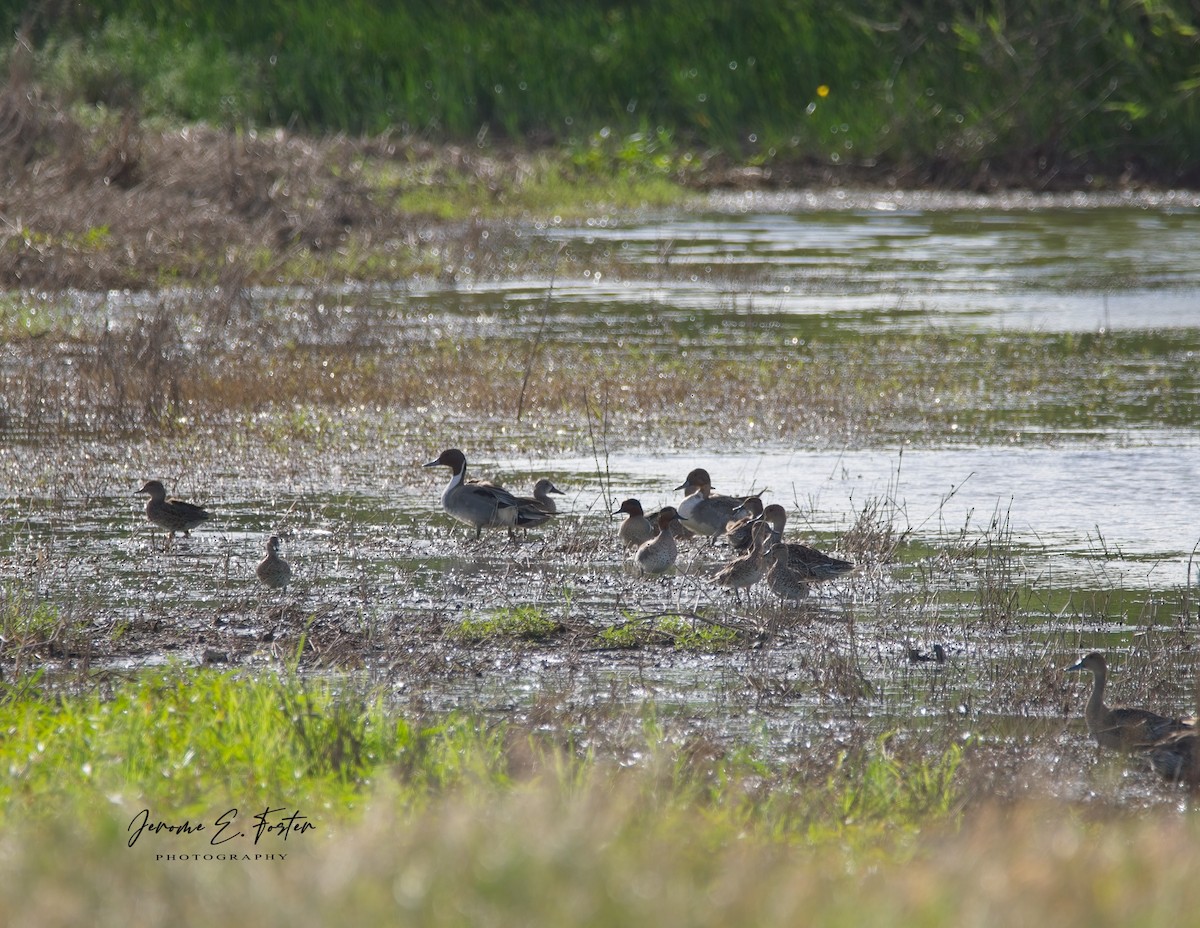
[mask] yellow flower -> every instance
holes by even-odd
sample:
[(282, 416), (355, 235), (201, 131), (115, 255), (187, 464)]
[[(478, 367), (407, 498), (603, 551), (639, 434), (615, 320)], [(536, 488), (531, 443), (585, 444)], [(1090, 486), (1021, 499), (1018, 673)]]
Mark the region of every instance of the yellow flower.
[(823, 84), (819, 85), (816, 92), (819, 97), (824, 98), (828, 96), (830, 92), (830, 88), (827, 85)]

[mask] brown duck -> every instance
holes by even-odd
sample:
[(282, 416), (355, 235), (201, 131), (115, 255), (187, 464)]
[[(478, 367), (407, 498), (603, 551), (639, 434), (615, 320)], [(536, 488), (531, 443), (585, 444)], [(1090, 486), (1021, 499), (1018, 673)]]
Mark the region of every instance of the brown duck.
[(1127, 752), (1146, 749), (1172, 734), (1189, 731), (1191, 726), (1179, 719), (1166, 717), (1150, 710), (1130, 707), (1107, 707), (1104, 702), (1104, 694), (1107, 678), (1107, 664), (1104, 656), (1093, 651), (1065, 670), (1070, 672), (1087, 670), (1092, 672), (1094, 677), (1093, 689), (1085, 708), (1085, 718), (1090, 735), (1101, 746)]
[(190, 536), (190, 530), (210, 518), (210, 513), (199, 506), (176, 498), (168, 498), (164, 485), (158, 480), (149, 480), (133, 495), (149, 495), (145, 508), (146, 517), (151, 523), (168, 530), (168, 544), (174, 539), (176, 532), (181, 532), (186, 536)]

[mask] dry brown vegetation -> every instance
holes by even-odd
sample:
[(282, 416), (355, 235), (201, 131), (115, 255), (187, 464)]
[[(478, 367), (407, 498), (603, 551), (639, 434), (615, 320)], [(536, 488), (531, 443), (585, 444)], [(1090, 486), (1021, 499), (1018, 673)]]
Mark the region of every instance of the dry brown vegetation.
[(381, 184), (366, 164), (384, 165), (383, 174), (432, 186), (449, 174), (470, 177), (485, 189), (499, 175), (516, 176), (528, 170), (527, 159), (515, 152), (474, 156), (452, 147), (437, 148), (414, 139), (305, 138), (280, 130), (259, 134), (222, 131), (204, 126), (164, 129), (140, 121), (134, 113), (91, 112), (87, 123), (59, 106), (23, 74), (23, 57), (14, 53), (8, 83), (0, 92), (0, 284), (7, 289), (140, 289), (168, 282), (205, 282), (236, 288), (248, 282), (275, 282), (285, 265), (303, 255), (307, 261), (349, 249), (359, 256), (395, 254), (460, 230), (401, 212), (394, 201), (404, 184)]

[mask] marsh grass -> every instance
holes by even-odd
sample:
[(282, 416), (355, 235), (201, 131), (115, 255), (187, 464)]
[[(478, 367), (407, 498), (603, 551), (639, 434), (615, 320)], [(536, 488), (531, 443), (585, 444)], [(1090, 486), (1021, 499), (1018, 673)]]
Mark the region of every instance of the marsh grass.
[(9, 582), (0, 587), (0, 651), (9, 667), (8, 675), (11, 680), (24, 683), (38, 676), (40, 669), (48, 658), (62, 657), (79, 658), (86, 664), (90, 649), (88, 622), (71, 607), (62, 607), (15, 582)]
[[(674, 346), (644, 346), (638, 351), (544, 338), (534, 366), (527, 336), (491, 330), (452, 337), (408, 325), (403, 309), (360, 307), (350, 295), (314, 291), (310, 302), (292, 303), (235, 289), (161, 297), (141, 313), (97, 304), (89, 326), (54, 302), (31, 298), (28, 311), (48, 321), (37, 338), (12, 338), (7, 345), (24, 363), (5, 367), (0, 423), (17, 432), (43, 427), (124, 432), (150, 426), (169, 429), (235, 421), (282, 440), (333, 442), (363, 438), (355, 424), (416, 415), (527, 423), (531, 435), (551, 421), (580, 443), (586, 435), (600, 470), (609, 451), (622, 449), (630, 438), (676, 440), (672, 424), (684, 408), (721, 409), (724, 416), (767, 423), (761, 440), (813, 439), (849, 442), (866, 428), (870, 435), (988, 440), (1034, 427), (1089, 429), (1146, 424), (1146, 408), (1110, 408), (1099, 399), (1114, 389), (1131, 395), (1145, 389), (1143, 365), (1134, 362), (1151, 350), (1162, 358), (1155, 375), (1164, 395), (1186, 395), (1198, 388), (1188, 353), (1197, 350), (1194, 333), (1115, 334), (1094, 340), (1038, 334), (1005, 334), (1007, 362), (981, 378), (976, 371), (984, 335), (916, 332), (888, 337), (808, 340), (800, 351), (763, 333), (736, 358), (709, 357), (697, 349), (711, 375), (697, 380)], [(908, 534), (887, 494), (862, 511), (844, 539), (848, 553), (887, 559)], [(1077, 396), (1070, 418), (1050, 403), (995, 409), (989, 398), (999, 392), (1013, 396)], [(1158, 423), (1175, 426), (1196, 424), (1195, 408), (1160, 402), (1150, 411)], [(954, 382), (954, 410), (924, 402)], [(1089, 370), (1104, 365), (1112, 382), (1098, 388)], [(311, 427), (335, 414), (341, 428)]]
[(562, 623), (549, 617), (543, 608), (531, 605), (519, 605), (487, 612), (468, 615), (446, 630), (450, 638), (465, 643), (477, 643), (521, 639), (528, 641), (544, 641), (564, 629)]

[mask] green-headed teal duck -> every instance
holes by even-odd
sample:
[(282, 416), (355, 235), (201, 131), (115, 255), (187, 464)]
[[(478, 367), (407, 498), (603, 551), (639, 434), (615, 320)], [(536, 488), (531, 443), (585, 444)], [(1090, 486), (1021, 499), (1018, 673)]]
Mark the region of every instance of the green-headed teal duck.
[(625, 548), (636, 548), (653, 538), (657, 531), (657, 523), (647, 517), (639, 500), (634, 498), (625, 500), (613, 515), (625, 513), (626, 517), (622, 522), (618, 531), (618, 535)]

